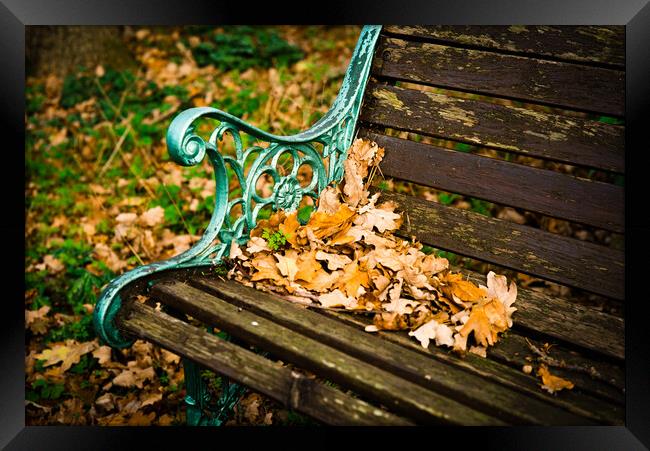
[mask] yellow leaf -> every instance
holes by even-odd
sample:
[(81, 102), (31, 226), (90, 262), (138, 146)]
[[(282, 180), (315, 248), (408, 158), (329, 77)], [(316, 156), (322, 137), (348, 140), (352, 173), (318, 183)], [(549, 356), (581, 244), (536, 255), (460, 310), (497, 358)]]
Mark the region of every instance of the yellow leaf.
[(283, 223), (278, 226), (279, 230), (285, 235), (287, 240), (292, 246), (297, 247), (298, 245), (298, 237), (296, 232), (300, 226), (300, 224), (297, 218), (297, 211), (292, 213), (287, 216)]
[(480, 288), (471, 282), (464, 280), (462, 274), (458, 273), (455, 274), (449, 273), (439, 279), (445, 284), (442, 287), (443, 293), (449, 298), (455, 301), (459, 300), (465, 302), (478, 302), (487, 296), (487, 290)]
[(321, 251), (318, 251), (315, 255), (316, 260), (326, 261), (329, 270), (335, 270), (343, 268), (352, 261), (348, 256), (340, 254), (332, 254)]
[(369, 287), (369, 277), (368, 272), (360, 268), (357, 262), (353, 261), (344, 268), (343, 273), (336, 286), (344, 292), (347, 296), (356, 297), (360, 295), (359, 290), (361, 286), (365, 287)]
[(349, 224), (350, 224), (355, 212), (346, 205), (342, 204), (334, 215), (330, 215), (320, 212), (314, 212), (306, 226), (312, 230), (317, 238), (321, 239), (332, 236)]
[(278, 261), (277, 267), (282, 275), (288, 278), (289, 281), (293, 282), (298, 271), (298, 267), (296, 263), (296, 258), (293, 256), (285, 256), (276, 253), (274, 255)]
[(346, 296), (345, 294), (338, 289), (332, 290), (332, 292), (320, 295), (318, 299), (323, 307), (339, 307), (352, 308), (357, 307), (358, 303), (356, 299), (353, 297)]
[(542, 381), (541, 387), (546, 390), (550, 393), (554, 393), (563, 389), (570, 389), (574, 388), (574, 384), (570, 381), (557, 376), (552, 375), (545, 364), (541, 364), (536, 374), (541, 377)]
[(310, 282), (316, 278), (318, 274), (324, 271), (320, 263), (316, 259), (316, 251), (312, 251), (301, 254), (298, 258), (297, 261), (298, 270), (295, 275), (295, 280), (301, 280), (306, 282)]
[(472, 332), (474, 332), (474, 336), (477, 342), (484, 346), (493, 345), (497, 339), (497, 334), (493, 331), (483, 306), (474, 306), (471, 312), (468, 320), (460, 331), (461, 336), (467, 337)]

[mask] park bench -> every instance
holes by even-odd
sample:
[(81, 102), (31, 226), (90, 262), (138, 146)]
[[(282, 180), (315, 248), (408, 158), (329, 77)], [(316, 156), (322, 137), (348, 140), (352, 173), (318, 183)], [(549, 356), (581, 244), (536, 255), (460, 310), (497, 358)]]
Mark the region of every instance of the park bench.
[[(146, 339), (184, 357), (188, 424), (221, 424), (225, 410), (231, 408), (245, 386), (326, 424), (364, 425), (443, 424), (478, 425), (528, 424), (563, 425), (624, 424), (624, 319), (595, 307), (598, 298), (621, 307), (624, 300), (624, 253), (621, 244), (624, 230), (624, 123), (624, 27), (368, 26), (363, 29), (338, 96), (330, 111), (309, 130), (289, 137), (271, 135), (215, 108), (192, 108), (181, 113), (171, 123), (166, 140), (172, 159), (184, 166), (198, 164), (207, 154), (215, 170), (215, 210), (201, 240), (185, 253), (166, 261), (140, 267), (117, 278), (106, 288), (95, 310), (95, 326), (102, 340), (118, 349), (129, 346), (136, 338)], [(463, 357), (431, 344), (428, 350), (402, 332), (363, 332), (371, 318), (334, 311), (308, 309), (210, 273), (210, 267), (227, 257), (231, 242), (245, 243), (261, 208), (292, 209), (295, 194), (316, 196), (326, 185), (342, 178), (345, 152), (355, 137), (368, 138), (386, 149), (380, 168), (383, 176), (524, 210), (541, 224), (580, 224), (590, 237), (609, 237), (610, 245), (569, 236), (402, 193), (384, 191), (381, 198), (395, 200), (406, 218), (398, 234), (440, 249), (591, 294), (592, 305), (519, 285), (514, 325), (484, 358), (470, 353)], [(552, 394), (541, 389), (538, 376), (521, 370), (531, 359), (551, 362), (550, 371), (575, 383), (575, 388)], [(272, 171), (281, 153), (313, 168), (313, 184), (304, 187), (295, 182), (295, 171), (283, 177)], [(220, 401), (212, 403), (200, 374), (206, 367), (230, 380)], [(264, 172), (274, 174), (274, 194), (262, 199), (255, 183)], [(219, 153), (220, 139), (230, 134), (237, 148), (235, 157)], [(209, 139), (198, 136), (200, 120), (214, 124)], [(242, 189), (229, 196), (228, 165)], [(269, 146), (246, 149), (241, 135)], [(232, 221), (228, 212), (240, 204), (242, 217)], [(485, 283), (485, 276), (463, 269), (474, 280)], [(213, 326), (226, 333), (228, 338), (212, 334)], [(137, 302), (138, 295), (147, 295), (148, 302)]]

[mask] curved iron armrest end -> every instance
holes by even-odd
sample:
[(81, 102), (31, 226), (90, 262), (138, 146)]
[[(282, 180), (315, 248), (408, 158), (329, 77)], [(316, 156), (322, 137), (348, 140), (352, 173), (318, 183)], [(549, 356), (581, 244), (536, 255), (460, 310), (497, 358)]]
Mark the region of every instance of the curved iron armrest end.
[[(270, 206), (275, 210), (295, 211), (304, 195), (316, 200), (320, 192), (333, 181), (339, 181), (343, 176), (343, 163), (355, 134), (356, 123), (370, 69), (375, 45), (382, 26), (365, 26), (361, 33), (338, 95), (328, 113), (306, 131), (290, 136), (278, 136), (263, 131), (223, 111), (209, 107), (191, 108), (180, 113), (174, 118), (167, 132), (167, 145), (170, 156), (178, 165), (189, 166), (201, 163), (207, 154), (213, 167), (216, 186), (214, 210), (209, 224), (200, 240), (186, 251), (170, 259), (138, 267), (113, 279), (103, 291), (94, 310), (94, 325), (101, 341), (115, 348), (129, 347), (134, 340), (122, 336), (115, 323), (115, 319), (122, 305), (121, 293), (124, 287), (139, 279), (164, 270), (217, 264), (230, 249), (232, 241), (244, 245), (256, 223), (258, 214), (264, 206)], [(207, 140), (195, 133), (198, 119), (216, 119), (219, 123)], [(273, 193), (264, 199), (256, 191), (256, 181), (266, 174), (274, 179)], [(218, 148), (224, 134), (231, 134), (235, 145), (235, 156), (223, 155)], [(230, 198), (227, 164), (238, 179), (242, 192), (238, 197)], [(288, 175), (278, 174), (277, 167), (279, 158), (286, 154), (292, 155), (293, 167)], [(312, 170), (312, 179), (308, 186), (301, 186), (297, 178), (299, 166), (308, 165)], [(244, 149), (241, 136), (243, 132), (258, 141), (268, 142), (268, 147), (255, 146)], [(241, 206), (242, 215), (236, 221), (231, 221), (229, 213), (237, 205)], [(322, 152), (316, 149), (315, 144), (322, 145)], [(257, 155), (251, 163), (250, 155)]]

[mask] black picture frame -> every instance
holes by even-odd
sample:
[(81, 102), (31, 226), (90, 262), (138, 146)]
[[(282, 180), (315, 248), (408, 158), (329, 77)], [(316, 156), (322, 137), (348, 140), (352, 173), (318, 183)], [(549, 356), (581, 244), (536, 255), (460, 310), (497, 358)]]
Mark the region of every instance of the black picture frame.
[[(21, 173), (15, 167), (24, 162), (24, 154), (20, 150), (24, 145), (25, 27), (31, 25), (136, 25), (249, 23), (253, 24), (324, 23), (404, 23), (497, 25), (502, 24), (602, 24), (626, 26), (626, 308), (626, 418), (624, 427), (486, 428), (436, 433), (430, 446), (457, 446), (473, 436), (483, 442), (482, 449), (647, 449), (650, 445), (650, 327), (645, 326), (644, 257), (648, 254), (650, 238), (650, 214), (646, 212), (644, 184), (648, 151), (647, 133), (650, 98), (650, 5), (648, 0), (613, 1), (599, 0), (509, 0), (436, 2), (432, 1), (391, 2), (385, 1), (331, 1), (323, 3), (287, 5), (269, 2), (257, 5), (231, 1), (218, 3), (189, 0), (170, 2), (131, 0), (2, 0), (0, 7), (0, 46), (2, 53), (0, 95), (3, 135), (5, 165), (2, 177), (3, 220), (0, 224), (5, 250), (13, 246), (19, 257), (17, 262), (3, 251), (3, 269), (2, 338), (0, 376), (0, 446), (10, 449), (115, 449), (136, 446), (158, 447), (195, 446), (195, 441), (203, 438), (216, 447), (226, 445), (220, 441), (227, 436), (251, 437), (249, 432), (204, 429), (159, 428), (25, 427), (24, 382), (24, 318), (21, 294), (20, 255), (24, 256), (24, 217), (18, 210), (25, 205)], [(396, 438), (395, 432), (363, 430), (360, 438)], [(320, 432), (320, 443), (348, 440), (340, 435)], [(262, 437), (278, 436), (267, 428), (258, 428)], [(283, 441), (303, 440), (287, 433)]]

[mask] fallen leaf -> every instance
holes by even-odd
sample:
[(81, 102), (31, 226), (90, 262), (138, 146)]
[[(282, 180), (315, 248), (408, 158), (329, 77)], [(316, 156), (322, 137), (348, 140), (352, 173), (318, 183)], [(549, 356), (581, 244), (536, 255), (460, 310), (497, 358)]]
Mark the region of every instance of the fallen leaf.
[(318, 296), (318, 300), (323, 307), (336, 307), (355, 308), (358, 304), (357, 300), (353, 297), (349, 297), (344, 294), (341, 290), (336, 289), (331, 292)]
[(542, 381), (541, 387), (545, 390), (552, 394), (558, 391), (565, 389), (574, 389), (574, 384), (570, 381), (557, 376), (552, 375), (545, 364), (541, 364), (537, 371), (537, 375), (541, 377)]
[(160, 206), (155, 207), (150, 209), (141, 214), (139, 218), (140, 223), (148, 227), (153, 227), (158, 225), (162, 223), (164, 219), (165, 210)]
[(329, 270), (335, 270), (343, 268), (347, 265), (353, 261), (347, 256), (339, 254), (332, 254), (321, 251), (318, 251), (314, 257), (318, 260), (327, 261), (327, 266)]
[(447, 325), (441, 324), (435, 320), (431, 320), (413, 331), (409, 332), (409, 336), (415, 337), (425, 349), (429, 347), (430, 340), (435, 340), (437, 345), (454, 346), (454, 341), (452, 337), (453, 332)]

